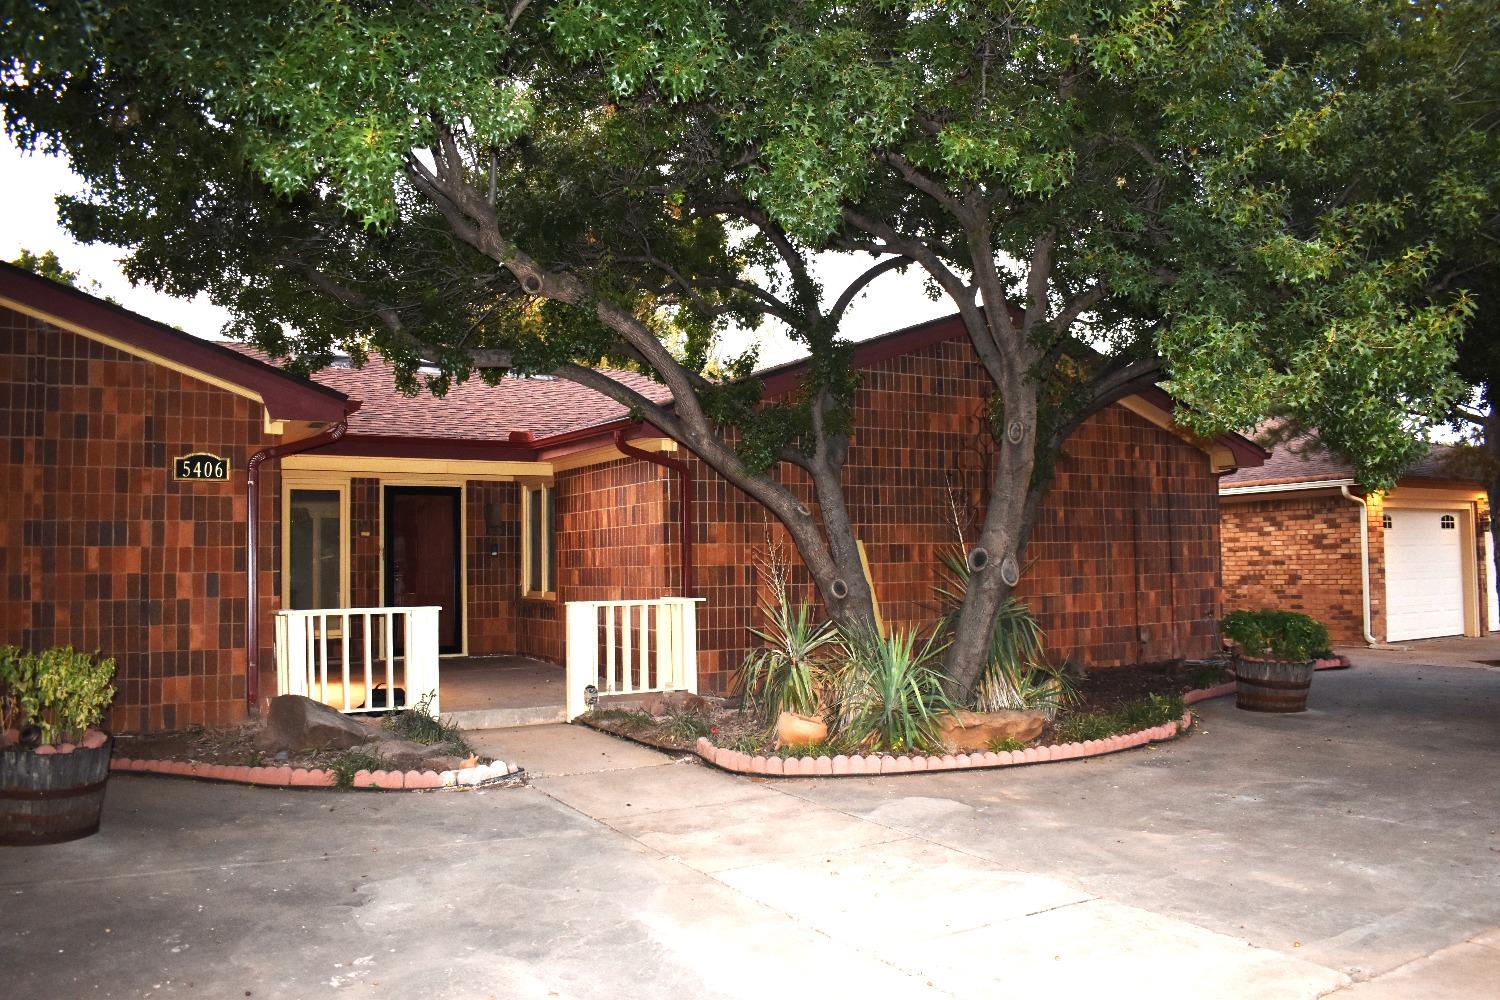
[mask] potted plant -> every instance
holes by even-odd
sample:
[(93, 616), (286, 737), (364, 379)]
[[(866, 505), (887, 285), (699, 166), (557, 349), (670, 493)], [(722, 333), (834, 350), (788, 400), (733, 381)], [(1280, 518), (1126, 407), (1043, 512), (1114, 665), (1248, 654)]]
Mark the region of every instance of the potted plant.
[(55, 843), (86, 837), (98, 830), (109, 766), (110, 737), (98, 727), (113, 696), (114, 661), (60, 647), (38, 653), (24, 652), (12, 645), (0, 647), (0, 845), (29, 845)]
[(1266, 609), (1258, 611), (1235, 611), (1222, 620), (1222, 631), (1235, 656), (1236, 706), (1244, 710), (1274, 713), (1293, 713), (1305, 711), (1317, 654), (1328, 647), (1328, 633), (1323, 625), (1305, 614)]

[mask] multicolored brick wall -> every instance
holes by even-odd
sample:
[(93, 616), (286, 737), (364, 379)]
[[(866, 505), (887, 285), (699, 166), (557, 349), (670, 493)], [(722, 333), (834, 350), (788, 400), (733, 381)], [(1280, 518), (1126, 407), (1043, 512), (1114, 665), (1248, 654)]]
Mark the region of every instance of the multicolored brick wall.
[[(107, 723), (119, 732), (238, 722), (246, 714), (245, 609), (245, 473), (250, 455), (274, 442), (264, 438), (259, 404), (16, 312), (0, 308), (0, 495), (0, 580), (0, 641), (35, 648), (70, 645), (116, 658), (118, 694)], [(277, 522), (280, 489), (274, 467), (262, 473), (261, 614), (267, 623), (276, 606)], [(173, 482), (171, 458), (194, 451), (210, 451), (230, 460), (229, 482)], [(262, 662), (271, 660), (272, 629), (262, 628)]]
[[(1362, 643), (1363, 617), (1359, 524), (1362, 509), (1336, 493), (1307, 497), (1270, 496), (1259, 500), (1227, 499), (1221, 507), (1223, 578), (1226, 610), (1273, 608), (1305, 613), (1325, 623), (1335, 643)], [(1370, 516), (1372, 607), (1383, 617), (1383, 544), (1379, 514)]]
[[(1026, 554), (1018, 594), (1028, 601), (1046, 631), (1051, 649), (1090, 668), (1204, 655), (1218, 646), (1219, 580), (1217, 483), (1203, 450), (1118, 405), (1091, 419), (1068, 441)], [(899, 628), (927, 628), (938, 617), (939, 554), (957, 542), (954, 509), (970, 540), (982, 516), (991, 445), (983, 422), (991, 384), (964, 342), (954, 341), (888, 360), (866, 371), (856, 400), (855, 437), (845, 475), (852, 518), (864, 543), (884, 620)], [(761, 507), (693, 458), (697, 481), (695, 524), (699, 595), (708, 598), (699, 615), (700, 683), (706, 690), (727, 691), (750, 646), (749, 628), (759, 623), (759, 559), (772, 539), (793, 551)], [(789, 472), (785, 479), (814, 507), (805, 478)], [(801, 592), (813, 598), (804, 572)]]

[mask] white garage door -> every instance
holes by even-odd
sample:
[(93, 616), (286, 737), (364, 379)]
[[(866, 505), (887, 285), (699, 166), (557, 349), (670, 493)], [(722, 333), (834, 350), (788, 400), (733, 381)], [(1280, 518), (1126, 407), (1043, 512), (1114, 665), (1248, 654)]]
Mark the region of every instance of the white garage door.
[(1462, 511), (1387, 509), (1385, 533), (1387, 640), (1395, 641), (1464, 634), (1464, 592)]

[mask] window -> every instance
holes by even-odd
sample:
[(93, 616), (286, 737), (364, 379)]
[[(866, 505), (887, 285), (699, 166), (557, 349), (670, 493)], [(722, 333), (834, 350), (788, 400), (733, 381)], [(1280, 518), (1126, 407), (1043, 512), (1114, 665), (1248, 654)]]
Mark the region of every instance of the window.
[(338, 490), (292, 489), (289, 494), (288, 521), (288, 607), (294, 610), (333, 608), (341, 607), (342, 557), (342, 541), (341, 494)]
[(551, 598), (555, 596), (554, 567), (555, 544), (554, 539), (555, 500), (553, 486), (540, 484), (522, 486), (522, 592), (525, 597)]
[(1456, 518), (1450, 514), (1445, 514), (1441, 516), (1440, 524), (1442, 530), (1451, 530), (1456, 529)]
[(1393, 527), (1393, 521), (1391, 515), (1385, 512), (1382, 516), (1382, 525), (1384, 529), (1389, 530)]

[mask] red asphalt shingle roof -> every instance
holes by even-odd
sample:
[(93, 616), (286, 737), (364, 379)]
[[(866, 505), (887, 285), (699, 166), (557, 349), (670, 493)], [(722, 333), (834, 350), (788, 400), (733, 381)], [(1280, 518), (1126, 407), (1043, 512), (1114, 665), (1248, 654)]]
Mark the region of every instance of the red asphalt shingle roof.
[[(563, 379), (507, 377), (493, 388), (476, 376), (455, 386), (440, 400), (424, 390), (413, 397), (403, 396), (396, 390), (393, 365), (373, 354), (362, 368), (330, 367), (313, 374), (313, 380), (361, 402), (361, 408), (349, 418), (348, 434), (359, 435), (457, 440), (505, 441), (512, 432), (528, 432), (538, 439), (618, 421), (628, 415), (627, 408), (598, 392)], [(632, 371), (607, 371), (609, 376), (658, 402), (671, 399), (668, 388)], [(231, 344), (238, 351), (261, 359), (267, 355), (246, 344)]]

